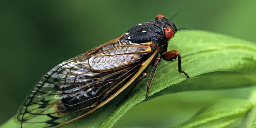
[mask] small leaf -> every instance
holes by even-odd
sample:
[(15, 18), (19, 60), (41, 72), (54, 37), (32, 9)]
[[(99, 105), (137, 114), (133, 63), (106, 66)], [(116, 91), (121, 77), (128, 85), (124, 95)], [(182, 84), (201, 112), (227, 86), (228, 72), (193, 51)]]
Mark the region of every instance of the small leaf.
[[(177, 70), (177, 61), (169, 62), (162, 60), (152, 83), (150, 90), (150, 99), (154, 95), (156, 96), (180, 91), (210, 89), (222, 89), (238, 87), (243, 87), (255, 85), (256, 59), (256, 45), (247, 41), (202, 31), (179, 31), (169, 43), (169, 50), (176, 49), (174, 50), (179, 50), (182, 56), (182, 69), (190, 75), (191, 79), (187, 79), (184, 74), (180, 74)], [(125, 92), (101, 108), (95, 111), (93, 114), (89, 115), (70, 124), (66, 127), (111, 127), (130, 109), (137, 104), (145, 100), (147, 78), (145, 79), (129, 97), (129, 98), (123, 101), (123, 99)], [(205, 74), (206, 75), (198, 79), (192, 77)], [(8, 127), (14, 122), (9, 122), (2, 127)], [(249, 109), (248, 105), (246, 110), (242, 110), (244, 112)], [(209, 79), (210, 76), (214, 79)], [(232, 79), (233, 76), (237, 79)], [(180, 82), (185, 81), (187, 82), (180, 83)]]
[(253, 104), (249, 101), (245, 100), (231, 99), (229, 100), (222, 100), (215, 104), (209, 107), (201, 109), (196, 115), (186, 122), (178, 126), (178, 128), (183, 128), (202, 127), (209, 127), (224, 128), (231, 125), (239, 120), (243, 118), (243, 117), (253, 106)]

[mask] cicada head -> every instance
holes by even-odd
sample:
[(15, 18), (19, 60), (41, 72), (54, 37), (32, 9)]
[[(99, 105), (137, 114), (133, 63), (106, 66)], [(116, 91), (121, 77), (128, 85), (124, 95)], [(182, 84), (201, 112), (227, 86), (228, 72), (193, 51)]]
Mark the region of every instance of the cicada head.
[(178, 30), (174, 23), (172, 22), (163, 15), (161, 14), (160, 14), (155, 17), (155, 20), (142, 23), (136, 25), (129, 30), (124, 35), (121, 39), (121, 40), (125, 42), (136, 43), (141, 43), (152, 42), (159, 46), (163, 45), (167, 45), (168, 41), (173, 37)]

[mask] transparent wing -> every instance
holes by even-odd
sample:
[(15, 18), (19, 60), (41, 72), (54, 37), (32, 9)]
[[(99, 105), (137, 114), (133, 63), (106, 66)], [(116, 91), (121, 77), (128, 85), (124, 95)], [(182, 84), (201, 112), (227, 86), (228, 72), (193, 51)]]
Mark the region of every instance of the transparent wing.
[(40, 123), (44, 127), (55, 127), (84, 114), (96, 107), (100, 103), (106, 99), (113, 93), (134, 74), (138, 70), (139, 66), (127, 67), (122, 68), (118, 70), (113, 71), (109, 71), (102, 73), (95, 71), (90, 71), (88, 68), (88, 63), (80, 62), (74, 62), (73, 60), (69, 60), (57, 66), (45, 75), (42, 79), (35, 87), (30, 93), (24, 102), (19, 111), (17, 117), (18, 121), (20, 122), (22, 127), (25, 126), (30, 126), (34, 124), (38, 127)]
[(91, 111), (117, 91), (134, 76), (134, 75), (140, 68), (143, 61), (150, 55), (150, 50), (148, 53), (143, 51), (148, 50), (149, 46), (137, 47), (133, 45), (130, 46), (126, 45), (119, 45), (121, 46), (110, 47), (104, 46), (93, 53), (80, 55), (64, 62), (58, 65), (51, 70), (43, 77), (26, 98), (18, 112), (17, 117), (16, 117), (21, 127), (27, 126), (32, 127), (53, 127), (60, 126), (74, 119)]

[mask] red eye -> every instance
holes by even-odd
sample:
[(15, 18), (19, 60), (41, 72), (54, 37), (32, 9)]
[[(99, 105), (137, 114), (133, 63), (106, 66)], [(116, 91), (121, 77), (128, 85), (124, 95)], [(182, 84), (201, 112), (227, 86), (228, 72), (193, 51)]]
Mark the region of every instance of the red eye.
[(173, 30), (169, 27), (165, 28), (164, 34), (165, 32), (165, 36), (167, 39), (171, 39), (172, 38), (174, 34)]
[(156, 20), (158, 18), (163, 18), (165, 16), (161, 14), (159, 14), (156, 16)]

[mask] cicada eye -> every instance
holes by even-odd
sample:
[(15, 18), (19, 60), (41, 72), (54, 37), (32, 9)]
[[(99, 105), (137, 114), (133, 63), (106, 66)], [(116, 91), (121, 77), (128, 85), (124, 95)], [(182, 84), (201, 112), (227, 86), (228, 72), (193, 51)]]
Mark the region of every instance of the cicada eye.
[(156, 19), (166, 17), (164, 15), (160, 14), (159, 14), (155, 17)]
[(173, 28), (167, 27), (166, 27), (164, 31), (165, 35), (165, 36), (167, 39), (171, 39), (173, 37), (174, 33), (172, 29)]

